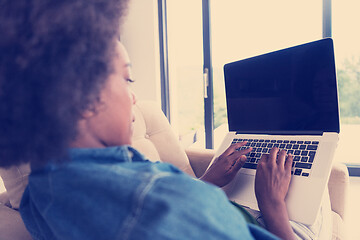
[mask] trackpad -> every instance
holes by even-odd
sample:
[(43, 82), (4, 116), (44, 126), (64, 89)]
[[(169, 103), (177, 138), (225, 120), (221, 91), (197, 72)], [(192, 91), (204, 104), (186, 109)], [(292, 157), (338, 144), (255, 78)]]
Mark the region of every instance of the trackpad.
[(226, 186), (222, 188), (225, 192), (229, 199), (241, 205), (249, 207), (253, 209), (258, 210), (257, 201), (256, 201), (254, 185), (255, 178), (254, 174), (250, 174), (252, 175), (241, 173), (239, 172), (236, 176), (233, 181)]

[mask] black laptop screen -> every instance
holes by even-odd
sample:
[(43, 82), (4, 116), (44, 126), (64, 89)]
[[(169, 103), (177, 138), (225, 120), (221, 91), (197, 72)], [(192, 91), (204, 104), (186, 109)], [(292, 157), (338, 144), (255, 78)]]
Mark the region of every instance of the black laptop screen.
[(322, 132), (339, 132), (339, 118), (336, 75), (332, 39), (324, 39), (317, 41), (239, 61), (224, 65), (229, 130), (247, 133), (281, 133), (308, 134)]

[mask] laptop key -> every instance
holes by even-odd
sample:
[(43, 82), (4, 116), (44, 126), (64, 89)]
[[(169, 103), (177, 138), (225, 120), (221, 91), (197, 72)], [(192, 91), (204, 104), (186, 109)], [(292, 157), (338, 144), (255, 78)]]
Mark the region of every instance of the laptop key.
[(301, 157), (301, 162), (307, 162), (308, 161), (308, 157)]
[(309, 173), (307, 173), (303, 172), (302, 175), (302, 176), (307, 177), (309, 176)]
[(301, 156), (307, 156), (308, 155), (308, 151), (304, 150), (302, 151), (301, 152)]
[(314, 159), (315, 155), (311, 156), (310, 155), (308, 162), (311, 163), (315, 160)]
[(302, 170), (303, 169), (295, 169), (294, 175), (298, 175), (299, 176), (301, 174)]
[(309, 154), (307, 155), (311, 156), (315, 156), (316, 152), (314, 151), (309, 151)]
[(243, 166), (243, 168), (254, 169), (258, 168), (257, 167), (257, 164), (251, 163), (246, 162)]
[(307, 169), (311, 169), (312, 165), (312, 164), (300, 162), (297, 162), (295, 165), (295, 167), (300, 168)]
[(307, 148), (307, 150), (317, 150), (317, 147), (319, 146), (315, 145), (308, 145)]
[(312, 144), (319, 144), (319, 141), (312, 141)]

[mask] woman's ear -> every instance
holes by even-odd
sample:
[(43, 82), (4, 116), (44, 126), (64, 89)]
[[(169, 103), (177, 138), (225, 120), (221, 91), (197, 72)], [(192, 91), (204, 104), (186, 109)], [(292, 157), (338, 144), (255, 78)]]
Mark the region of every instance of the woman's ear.
[(92, 118), (95, 114), (95, 113), (94, 109), (91, 109), (83, 111), (81, 115), (83, 119), (85, 119)]
[(105, 109), (105, 105), (104, 102), (100, 102), (99, 100), (99, 102), (91, 104), (91, 106), (85, 110), (83, 111), (81, 115), (83, 119), (86, 119), (94, 117), (97, 114)]

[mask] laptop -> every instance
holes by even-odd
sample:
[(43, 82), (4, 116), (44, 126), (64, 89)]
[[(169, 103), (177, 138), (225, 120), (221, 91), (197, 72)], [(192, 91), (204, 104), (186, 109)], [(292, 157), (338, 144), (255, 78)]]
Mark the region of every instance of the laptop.
[(258, 210), (254, 189), (254, 182), (257, 164), (262, 154), (268, 153), (272, 147), (284, 149), (294, 157), (291, 182), (286, 199), (286, 203), (290, 219), (305, 224), (313, 224), (318, 214), (330, 174), (334, 153), (337, 146), (339, 131), (339, 117), (337, 85), (333, 45), (332, 39), (327, 38), (226, 64), (224, 68), (227, 107), (229, 131), (217, 151), (212, 161), (221, 154), (233, 143), (244, 141), (248, 142), (244, 148), (253, 147), (252, 153), (247, 154), (247, 161), (233, 181), (223, 188), (229, 199), (239, 204)]

